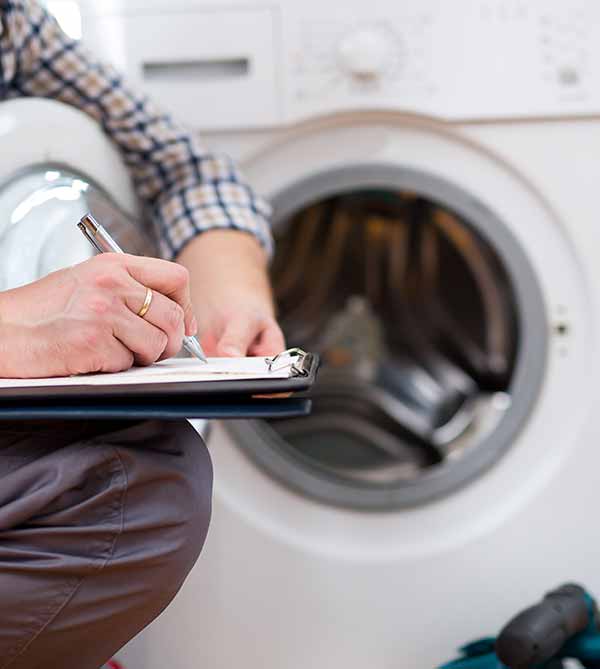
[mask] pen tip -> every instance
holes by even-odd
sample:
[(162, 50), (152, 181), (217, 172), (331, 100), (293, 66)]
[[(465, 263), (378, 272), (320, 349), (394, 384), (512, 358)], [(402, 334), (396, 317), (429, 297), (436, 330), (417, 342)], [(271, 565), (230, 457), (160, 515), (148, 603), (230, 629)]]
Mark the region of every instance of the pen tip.
[(207, 364), (208, 360), (198, 342), (192, 340), (191, 345), (192, 352), (195, 357)]
[(183, 345), (186, 350), (192, 355), (206, 364), (208, 361), (200, 344), (196, 338), (192, 336), (186, 336), (183, 341)]

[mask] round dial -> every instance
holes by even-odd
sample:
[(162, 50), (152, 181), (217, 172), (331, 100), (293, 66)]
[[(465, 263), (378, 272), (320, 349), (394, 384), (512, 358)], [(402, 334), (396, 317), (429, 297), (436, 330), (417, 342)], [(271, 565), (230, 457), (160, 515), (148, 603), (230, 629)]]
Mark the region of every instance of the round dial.
[(357, 78), (372, 79), (382, 76), (391, 65), (395, 57), (396, 45), (393, 36), (387, 31), (373, 27), (371, 28), (363, 28), (349, 34), (342, 40), (339, 46), (339, 58), (343, 68)]

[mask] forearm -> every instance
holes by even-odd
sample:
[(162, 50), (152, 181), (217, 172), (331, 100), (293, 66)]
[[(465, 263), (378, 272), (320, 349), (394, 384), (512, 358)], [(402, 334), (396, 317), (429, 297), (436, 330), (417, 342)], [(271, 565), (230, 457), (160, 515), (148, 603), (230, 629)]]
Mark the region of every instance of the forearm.
[(14, 336), (11, 326), (3, 322), (1, 318), (2, 315), (0, 311), (0, 378), (10, 378), (12, 366), (12, 359), (10, 358)]
[[(14, 323), (10, 322), (10, 315), (14, 306), (11, 301), (13, 291), (0, 292), (0, 378), (16, 378), (20, 376), (20, 370), (23, 366), (23, 357), (26, 353), (27, 345), (29, 338), (29, 329), (25, 328), (19, 329)], [(30, 350), (30, 356), (34, 353)]]
[(17, 328), (13, 325), (0, 322), (0, 378), (19, 378), (23, 375), (22, 371), (25, 366), (25, 362), (28, 369), (35, 366), (35, 362), (31, 360), (31, 355), (34, 351), (31, 351), (26, 362), (25, 359), (27, 348), (28, 348), (26, 343), (29, 338), (25, 332), (19, 332)]
[(268, 261), (266, 253), (254, 237), (246, 233), (227, 230), (213, 230), (200, 235), (187, 245), (176, 260), (189, 270), (192, 300), (198, 320), (202, 323), (202, 315), (208, 305), (206, 300), (218, 299), (221, 303), (226, 302), (228, 296), (243, 294), (266, 305), (271, 315), (274, 315), (273, 299), (267, 271)]
[(8, 321), (9, 306), (7, 302), (8, 296), (7, 291), (0, 291), (0, 377), (5, 378), (12, 378), (13, 374), (15, 341), (15, 332), (14, 327)]

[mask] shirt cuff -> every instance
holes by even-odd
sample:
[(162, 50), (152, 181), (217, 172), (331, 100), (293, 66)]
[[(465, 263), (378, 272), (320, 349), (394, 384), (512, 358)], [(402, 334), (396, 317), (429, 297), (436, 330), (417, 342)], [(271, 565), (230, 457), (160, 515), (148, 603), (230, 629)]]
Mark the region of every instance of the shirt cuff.
[(172, 260), (181, 252), (186, 245), (201, 233), (216, 229), (227, 229), (245, 232), (253, 235), (265, 250), (270, 260), (273, 256), (274, 246), (270, 222), (271, 208), (265, 201), (255, 196), (249, 188), (244, 185), (236, 183), (209, 183), (189, 187), (174, 194), (163, 196), (155, 208), (155, 218), (159, 239), (159, 249), (163, 258)]

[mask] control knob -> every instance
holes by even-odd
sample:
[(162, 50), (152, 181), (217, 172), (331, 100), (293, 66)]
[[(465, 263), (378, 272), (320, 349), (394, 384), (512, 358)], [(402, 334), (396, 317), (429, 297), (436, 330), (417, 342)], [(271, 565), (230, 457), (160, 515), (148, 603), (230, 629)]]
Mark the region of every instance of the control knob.
[(381, 29), (373, 28), (363, 28), (349, 34), (340, 42), (338, 56), (343, 69), (358, 79), (376, 79), (384, 75), (391, 65), (395, 55), (396, 45), (391, 34)]

